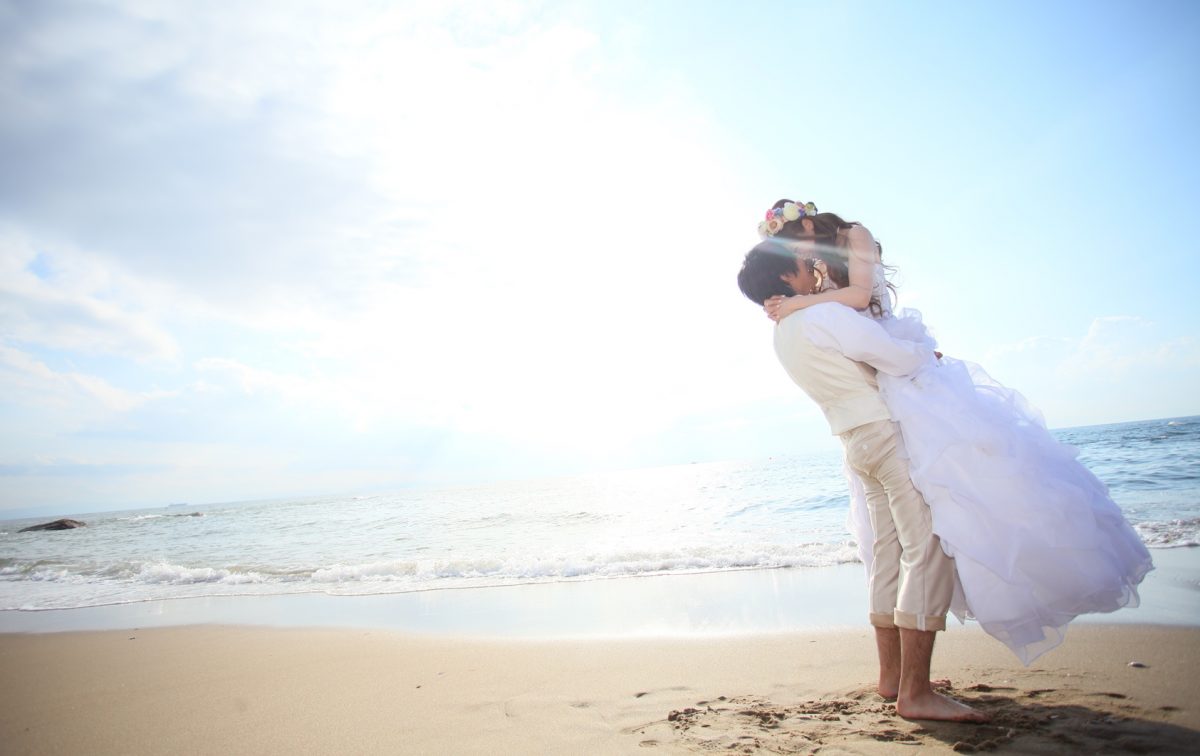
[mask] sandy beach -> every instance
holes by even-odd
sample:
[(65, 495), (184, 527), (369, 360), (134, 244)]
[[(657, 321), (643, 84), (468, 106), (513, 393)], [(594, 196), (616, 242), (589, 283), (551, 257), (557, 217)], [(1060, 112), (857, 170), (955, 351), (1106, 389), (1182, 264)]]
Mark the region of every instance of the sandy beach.
[(869, 628), (703, 638), (550, 641), (494, 640), (424, 636), (381, 630), (198, 626), (0, 636), (0, 738), (7, 754), (509, 753), (686, 753), (710, 751), (845, 754), (930, 753), (989, 751), (1016, 753), (1185, 753), (1200, 748), (1200, 628), (1095, 624), (1073, 627), (1065, 644), (1026, 669), (1004, 648), (974, 627), (943, 634), (934, 657), (935, 675), (950, 678), (949, 692), (991, 713), (991, 725), (970, 725), (906, 721), (873, 692), (873, 647)]
[(0, 612), (0, 740), (5, 754), (585, 754), (730, 752), (856, 754), (994, 751), (1004, 753), (1191, 753), (1200, 747), (1200, 639), (1195, 598), (1200, 579), (1200, 549), (1156, 551), (1157, 568), (1142, 585), (1142, 606), (1072, 623), (1065, 643), (1027, 667), (975, 625), (951, 621), (934, 654), (934, 677), (949, 679), (948, 692), (990, 712), (994, 722), (983, 726), (905, 721), (873, 689), (876, 667), (873, 633), (865, 623), (861, 564), (811, 570), (755, 570), (364, 596), (305, 595), (209, 597), (60, 610)]

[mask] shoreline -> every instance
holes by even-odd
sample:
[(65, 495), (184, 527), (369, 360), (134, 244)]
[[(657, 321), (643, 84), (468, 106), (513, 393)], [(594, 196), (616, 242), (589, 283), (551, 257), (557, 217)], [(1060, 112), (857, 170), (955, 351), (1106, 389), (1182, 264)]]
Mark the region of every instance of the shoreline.
[(0, 611), (0, 632), (62, 632), (212, 624), (301, 628), (386, 629), (410, 634), (513, 638), (642, 637), (660, 635), (724, 635), (760, 632), (777, 632), (856, 624), (860, 618), (859, 606), (848, 598), (865, 591), (862, 564), (854, 563), (817, 568), (744, 569), (527, 583), (482, 587), (460, 586), (389, 593), (342, 595), (317, 592), (172, 598), (75, 608)]
[(889, 754), (903, 744), (933, 755), (998, 748), (1013, 753), (1072, 754), (1082, 752), (1184, 753), (1200, 745), (1200, 705), (1194, 693), (1200, 671), (1200, 628), (1089, 624), (1072, 628), (1065, 643), (1027, 668), (976, 627), (943, 634), (934, 653), (934, 676), (952, 679), (947, 692), (991, 714), (989, 725), (904, 721), (874, 691), (874, 638), (868, 627), (732, 637), (545, 640), (424, 637), (394, 631), (211, 626), (168, 627), (137, 630), (0, 635), (0, 739), (12, 753), (156, 754), (361, 753), (463, 754), (532, 753), (592, 754), (734, 752)]
[[(418, 635), (517, 638), (592, 638), (714, 636), (781, 633), (858, 626), (865, 621), (865, 583), (862, 564), (854, 563), (810, 568), (746, 569), (478, 587), (457, 587), (359, 595), (307, 593), (185, 597), (76, 608), (0, 611), (0, 633), (37, 633), (215, 624), (280, 627), (316, 627), (390, 630)], [(1141, 606), (1103, 615), (1086, 615), (1073, 624), (1126, 624), (1200, 626), (1200, 548), (1153, 550), (1156, 567), (1140, 586)], [(953, 630), (962, 626), (952, 618), (947, 625)]]

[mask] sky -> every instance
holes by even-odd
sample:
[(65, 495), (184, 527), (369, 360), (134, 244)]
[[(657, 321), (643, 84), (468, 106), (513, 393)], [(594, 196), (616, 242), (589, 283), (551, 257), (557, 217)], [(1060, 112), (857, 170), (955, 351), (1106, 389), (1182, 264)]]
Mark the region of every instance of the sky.
[(0, 0), (0, 517), (296, 496), (352, 494), (837, 449), (818, 410), (785, 376), (771, 349), (771, 322), (736, 290), (735, 274), (767, 207), (786, 196), (864, 223), (882, 243), (903, 306), (920, 308), (946, 354), (980, 363), (996, 379), (1025, 393), (1053, 428), (1200, 414), (1200, 272), (1193, 226), (1200, 195), (1200, 6), (1192, 2), (649, 2), (207, 2)]

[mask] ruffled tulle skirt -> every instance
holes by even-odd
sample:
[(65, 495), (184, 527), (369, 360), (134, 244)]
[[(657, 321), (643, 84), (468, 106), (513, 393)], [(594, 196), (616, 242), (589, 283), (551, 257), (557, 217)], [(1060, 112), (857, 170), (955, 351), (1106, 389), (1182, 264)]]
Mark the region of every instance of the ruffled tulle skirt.
[[(909, 459), (913, 481), (931, 508), (933, 527), (947, 553), (955, 559), (959, 580), (951, 611), (961, 620), (974, 619), (1027, 664), (1062, 641), (1067, 624), (1080, 614), (1111, 611), (1138, 605), (1137, 586), (1153, 566), (1147, 549), (1109, 496), (1106, 486), (1078, 461), (1076, 449), (1058, 442), (1048, 431), (1041, 416), (1018, 392), (999, 385), (977, 365), (945, 357), (904, 378), (878, 374), (881, 393), (900, 429)], [(866, 563), (873, 538), (860, 483), (851, 475), (851, 525)], [(881, 322), (895, 337), (932, 342), (917, 313), (911, 312)]]

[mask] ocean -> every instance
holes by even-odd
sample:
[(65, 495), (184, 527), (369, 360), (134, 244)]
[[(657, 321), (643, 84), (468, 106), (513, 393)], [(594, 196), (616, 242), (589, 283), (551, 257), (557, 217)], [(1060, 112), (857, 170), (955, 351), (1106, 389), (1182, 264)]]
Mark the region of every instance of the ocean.
[[(819, 569), (858, 560), (845, 526), (848, 498), (839, 454), (831, 452), (751, 461), (709, 463), (435, 490), (408, 490), (389, 494), (160, 507), (80, 516), (88, 527), (56, 532), (17, 532), (45, 518), (0, 521), (0, 611), (29, 611), (123, 604), (184, 597), (301, 594), (363, 595), (550, 582), (589, 581), (650, 575), (783, 568)], [(1112, 496), (1152, 550), (1200, 545), (1200, 416), (1058, 430), (1057, 438), (1077, 448), (1081, 459), (1110, 489)]]

